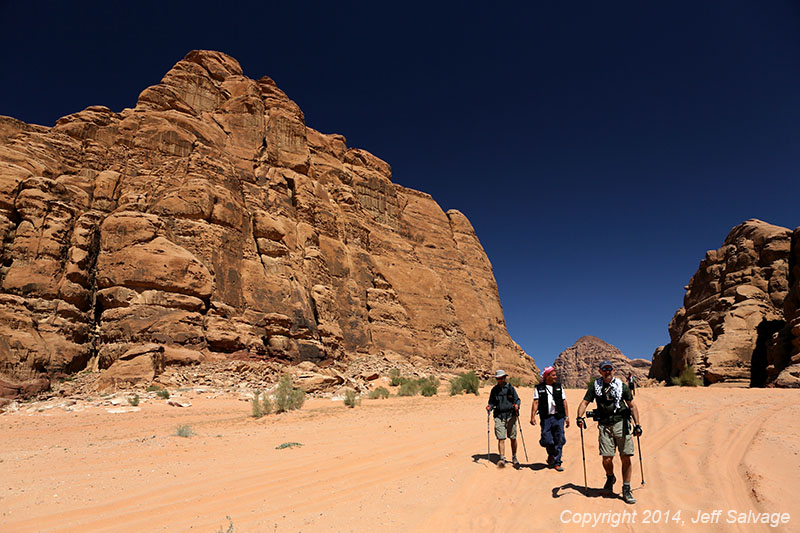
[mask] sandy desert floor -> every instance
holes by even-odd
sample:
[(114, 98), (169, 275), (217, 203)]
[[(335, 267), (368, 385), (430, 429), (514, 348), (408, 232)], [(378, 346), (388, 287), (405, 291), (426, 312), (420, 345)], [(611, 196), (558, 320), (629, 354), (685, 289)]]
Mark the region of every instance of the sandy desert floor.
[[(521, 469), (500, 469), (487, 459), (486, 388), (477, 396), (446, 396), (366, 400), (353, 410), (328, 399), (308, 400), (301, 411), (251, 419), (249, 403), (236, 399), (183, 392), (193, 406), (179, 409), (159, 399), (142, 402), (139, 412), (114, 414), (99, 406), (74, 413), (59, 408), (0, 414), (0, 531), (226, 531), (231, 523), (237, 532), (274, 531), (570, 531), (609, 529), (624, 531), (800, 531), (800, 390), (658, 388), (641, 390), (637, 396), (645, 433), (641, 440), (646, 484), (642, 486), (637, 452), (633, 464), (634, 507), (598, 491), (604, 481), (594, 426), (585, 431), (589, 490), (584, 490), (580, 432), (575, 426), (568, 429), (564, 473), (545, 468), (543, 450), (538, 444), (538, 426), (523, 425), (529, 461), (520, 447)], [(772, 527), (752, 522), (766, 516), (759, 513), (789, 513), (789, 523)], [(524, 412), (529, 413), (533, 390), (520, 388)], [(177, 425), (190, 425), (196, 435), (186, 438), (174, 435)], [(583, 391), (569, 390), (568, 397), (573, 416)], [(700, 512), (708, 512), (708, 523), (691, 523)], [(275, 449), (284, 442), (302, 442), (302, 447)], [(601, 521), (597, 527), (575, 523), (585, 519)], [(497, 450), (492, 436), (492, 461)]]

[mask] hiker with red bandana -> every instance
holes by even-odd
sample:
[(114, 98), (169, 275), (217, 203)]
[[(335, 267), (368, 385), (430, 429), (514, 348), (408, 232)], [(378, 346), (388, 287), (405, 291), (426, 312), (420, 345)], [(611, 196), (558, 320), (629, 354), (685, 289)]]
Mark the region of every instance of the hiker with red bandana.
[(570, 427), (569, 414), (567, 401), (561, 384), (557, 382), (558, 377), (555, 369), (551, 365), (542, 371), (542, 382), (535, 389), (530, 423), (535, 426), (537, 413), (541, 422), (541, 432), (540, 445), (548, 451), (547, 464), (560, 472), (564, 470), (562, 466), (562, 452), (565, 441), (565, 426)]

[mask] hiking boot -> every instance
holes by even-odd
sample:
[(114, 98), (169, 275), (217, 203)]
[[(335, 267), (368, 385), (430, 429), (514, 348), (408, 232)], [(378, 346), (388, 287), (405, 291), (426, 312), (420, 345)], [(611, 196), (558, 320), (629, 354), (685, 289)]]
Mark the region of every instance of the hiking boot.
[(554, 468), (555, 470), (559, 472), (563, 472), (564, 470), (564, 469), (561, 464), (556, 464)]
[(631, 490), (629, 485), (623, 485), (622, 494), (622, 499), (628, 504), (635, 504), (636, 502), (635, 498), (632, 495)]
[(614, 484), (616, 481), (616, 477), (612, 474), (611, 476), (607, 476), (606, 482), (603, 488), (604, 491), (609, 493), (613, 492), (613, 488)]
[(513, 456), (512, 459), (512, 463), (515, 469), (520, 467), (520, 464), (516, 456)]
[(506, 463), (506, 458), (501, 456), (497, 464), (497, 466), (501, 468), (505, 467)]
[(547, 460), (547, 465), (551, 467), (555, 464), (555, 461), (553, 456), (552, 455), (548, 455)]

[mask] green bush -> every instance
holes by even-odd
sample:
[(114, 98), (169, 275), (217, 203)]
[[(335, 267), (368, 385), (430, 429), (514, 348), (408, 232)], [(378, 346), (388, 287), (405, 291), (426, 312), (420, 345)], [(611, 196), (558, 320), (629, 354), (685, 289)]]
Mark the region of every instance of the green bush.
[(152, 384), (148, 386), (146, 390), (148, 392), (152, 392), (157, 391), (162, 389), (162, 387), (158, 385)]
[(268, 415), (272, 413), (274, 409), (273, 403), (271, 399), (264, 393), (262, 400), (262, 410), (264, 415)]
[(430, 383), (426, 383), (426, 384), (422, 386), (421, 391), (422, 396), (429, 397), (437, 394), (438, 393), (438, 389), (434, 385)]
[(182, 437), (187, 437), (187, 438), (193, 435), (194, 435), (194, 433), (189, 425), (180, 425), (176, 427), (176, 435)]
[(689, 366), (684, 368), (680, 375), (671, 379), (671, 381), (673, 386), (696, 387), (702, 385), (702, 383), (698, 377), (693, 366)]
[(384, 387), (378, 387), (369, 393), (369, 399), (382, 399), (389, 398), (390, 394), (389, 390)]
[(396, 368), (393, 368), (389, 371), (390, 383), (391, 386), (397, 386), (401, 384), (401, 375), (400, 370)]
[(478, 395), (479, 393), (480, 381), (474, 371), (460, 374), (459, 376), (450, 380), (451, 387), (450, 394), (451, 395), (461, 394), (462, 392), (471, 393)]
[(409, 379), (405, 378), (407, 380), (401, 384), (398, 392), (398, 396), (413, 396), (419, 393), (420, 388), (418, 383)]
[(304, 391), (293, 387), (293, 382), (291, 376), (283, 376), (279, 381), (277, 389), (274, 396), (274, 400), (276, 409), (276, 413), (286, 412), (286, 411), (299, 409), (303, 404), (305, 399), (305, 395)]
[(253, 418), (260, 418), (264, 416), (264, 412), (261, 401), (260, 397), (260, 393), (261, 392), (257, 391), (253, 393), (253, 397), (251, 401), (252, 413)]
[(170, 395), (167, 389), (161, 389), (156, 392), (156, 394), (159, 398), (164, 399), (169, 399)]
[(354, 390), (347, 389), (345, 392), (344, 405), (348, 407), (353, 408), (357, 405), (361, 405), (361, 400), (356, 394)]
[(140, 399), (138, 395), (139, 394), (134, 394), (134, 396), (130, 397), (127, 399), (128, 403), (132, 406), (138, 406)]

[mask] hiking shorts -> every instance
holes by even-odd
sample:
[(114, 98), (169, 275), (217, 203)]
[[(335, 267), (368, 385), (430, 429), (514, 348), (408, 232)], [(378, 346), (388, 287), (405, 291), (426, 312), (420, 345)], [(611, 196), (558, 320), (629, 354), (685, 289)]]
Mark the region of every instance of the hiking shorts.
[(516, 439), (517, 435), (517, 422), (518, 416), (513, 415), (508, 418), (494, 417), (495, 427), (495, 435), (498, 440), (509, 438), (512, 439)]
[(617, 448), (619, 448), (620, 455), (632, 456), (634, 453), (632, 433), (632, 426), (627, 436), (623, 436), (623, 420), (610, 425), (598, 424), (599, 432), (599, 452), (601, 456), (608, 457), (613, 457)]

